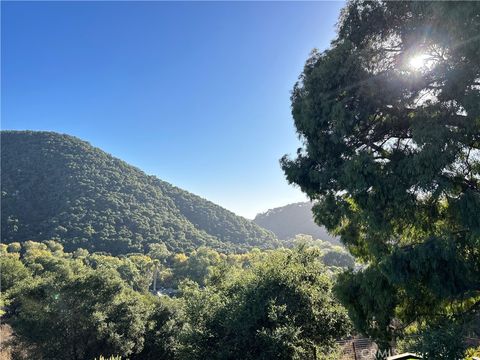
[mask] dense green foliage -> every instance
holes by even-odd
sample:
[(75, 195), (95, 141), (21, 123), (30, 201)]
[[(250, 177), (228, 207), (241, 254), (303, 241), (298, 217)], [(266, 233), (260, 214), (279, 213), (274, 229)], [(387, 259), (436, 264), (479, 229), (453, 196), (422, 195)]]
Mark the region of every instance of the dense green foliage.
[(2, 205), (1, 212), (2, 242), (59, 239), (69, 251), (80, 247), (96, 251), (104, 251), (114, 254), (146, 251), (151, 244), (163, 241), (171, 251), (190, 251), (202, 245), (207, 245), (222, 251), (243, 250), (252, 246), (263, 247), (273, 246), (276, 242), (273, 234), (242, 218), (208, 201), (146, 174), (139, 170), (74, 137), (46, 132), (16, 131), (3, 131), (1, 135), (2, 169), (1, 174)]
[(390, 341), (406, 332), (422, 334), (420, 344), (428, 359), (460, 358), (465, 344), (455, 348), (449, 335), (454, 333), (457, 339), (476, 331), (480, 316), (480, 41), (480, 2), (383, 2), (353, 1), (342, 11), (337, 38), (326, 52), (313, 52), (292, 92), (292, 111), (297, 131), (304, 144), (294, 159), (283, 157), (282, 164), (288, 180), (298, 185), (315, 202), (314, 213), (317, 222), (338, 235), (353, 254), (366, 265), (361, 271), (348, 273), (341, 277), (338, 289), (358, 329), (377, 340), (382, 347), (388, 348)]
[[(19, 268), (18, 279), (1, 292), (6, 312), (4, 320), (13, 327), (15, 336), (11, 347), (16, 359), (81, 359), (90, 360), (102, 356), (120, 356), (134, 360), (163, 359), (238, 359), (240, 352), (243, 359), (324, 359), (334, 348), (335, 340), (347, 334), (350, 326), (346, 311), (335, 299), (332, 292), (331, 272), (321, 262), (322, 250), (313, 246), (302, 246), (292, 250), (283, 249), (226, 255), (204, 247), (191, 255), (166, 253), (153, 248), (151, 255), (134, 254), (116, 257), (92, 253), (82, 249), (67, 254), (59, 243), (48, 241), (41, 243), (29, 241), (18, 247), (1, 246), (2, 276), (10, 279)], [(162, 295), (157, 297), (147, 290), (153, 286), (154, 276)], [(177, 292), (175, 297), (165, 296), (168, 287)]]
[(335, 243), (339, 242), (337, 238), (329, 234), (324, 227), (315, 223), (311, 212), (312, 204), (307, 202), (296, 203), (277, 208), (271, 209), (264, 213), (258, 214), (253, 221), (258, 225), (273, 232), (279, 240), (288, 240), (293, 238), (299, 234), (311, 235), (314, 239), (319, 239)]
[(201, 291), (197, 285), (184, 284), (182, 290), (186, 299), (186, 312), (188, 321), (196, 326), (185, 330), (184, 335), (187, 346), (181, 349), (181, 353), (185, 359), (236, 359), (240, 357), (246, 360), (267, 359), (296, 359), (301, 360), (324, 358), (333, 348), (334, 340), (345, 336), (349, 329), (349, 321), (345, 309), (341, 308), (334, 299), (331, 292), (332, 284), (324, 269), (318, 266), (318, 253), (314, 251), (287, 251), (268, 254), (250, 268), (241, 272), (235, 271), (227, 277), (222, 273), (231, 269), (218, 268), (206, 288)]

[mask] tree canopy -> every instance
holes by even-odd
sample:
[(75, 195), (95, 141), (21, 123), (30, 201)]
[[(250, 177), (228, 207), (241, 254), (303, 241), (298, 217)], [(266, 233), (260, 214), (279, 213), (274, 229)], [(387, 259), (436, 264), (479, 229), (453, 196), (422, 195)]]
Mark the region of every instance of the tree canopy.
[(291, 95), (293, 117), (298, 134), (303, 143), (295, 158), (283, 157), (281, 163), (289, 182), (296, 184), (316, 203), (313, 210), (317, 223), (339, 235), (352, 254), (366, 265), (362, 271), (345, 274), (341, 279), (339, 290), (359, 329), (378, 340), (386, 348), (393, 337), (415, 327), (422, 334), (442, 328), (446, 317), (451, 324), (459, 324), (463, 333), (471, 331), (471, 321), (478, 321), (480, 290), (480, 82), (480, 4), (476, 2), (423, 2), (353, 1), (343, 10), (338, 27), (338, 35), (329, 49), (321, 53), (313, 51)]
[[(72, 253), (65, 252), (59, 243), (50, 240), (42, 243), (29, 241), (17, 247), (0, 246), (0, 258), (2, 289), (0, 297), (5, 316), (2, 320), (12, 326), (14, 335), (10, 347), (15, 359), (90, 360), (101, 356), (120, 356), (134, 360), (163, 359), (236, 359), (240, 350), (246, 359), (316, 359), (335, 349), (335, 339), (347, 335), (350, 325), (346, 311), (335, 298), (332, 289), (332, 272), (322, 264), (322, 251), (318, 247), (305, 245), (296, 248), (261, 251), (257, 249), (248, 253), (226, 255), (204, 247), (189, 255), (161, 253), (161, 260), (138, 254), (116, 257), (78, 249)], [(158, 288), (152, 289), (152, 282), (157, 282)], [(171, 290), (172, 297), (168, 296), (167, 287)], [(158, 248), (152, 254), (158, 255)]]
[(293, 251), (274, 251), (254, 261), (251, 266), (245, 270), (230, 268), (217, 268), (210, 277), (206, 287), (202, 290), (195, 284), (184, 283), (182, 290), (188, 322), (196, 326), (186, 328), (182, 334), (185, 342), (180, 348), (180, 359), (238, 359), (240, 353), (242, 359), (313, 359), (326, 358), (334, 348), (335, 340), (347, 335), (350, 329), (350, 323), (345, 309), (339, 305), (332, 293), (332, 283), (324, 267), (319, 263), (317, 250), (304, 248), (300, 248)]

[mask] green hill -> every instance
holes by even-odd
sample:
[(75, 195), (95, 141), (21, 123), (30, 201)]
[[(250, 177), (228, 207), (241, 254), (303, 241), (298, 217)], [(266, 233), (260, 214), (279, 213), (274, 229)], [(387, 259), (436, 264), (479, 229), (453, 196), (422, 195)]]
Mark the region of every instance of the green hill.
[(270, 247), (278, 243), (272, 233), (261, 228), (252, 222), (208, 201), (143, 172), (75, 137), (49, 132), (19, 131), (2, 131), (1, 136), (1, 188), (2, 192), (1, 229), (2, 241), (7, 243), (15, 241), (56, 239), (62, 242), (68, 251), (81, 247), (94, 251), (104, 251), (114, 254), (145, 251), (151, 243), (164, 242), (171, 251), (188, 251), (203, 245), (212, 247), (220, 251), (234, 251), (243, 250), (253, 246)]
[(325, 228), (317, 225), (314, 221), (311, 209), (313, 204), (307, 202), (295, 203), (280, 207), (268, 210), (268, 211), (257, 215), (253, 221), (258, 225), (273, 232), (279, 239), (286, 240), (294, 238), (296, 235), (301, 234), (311, 235), (315, 239), (321, 239), (336, 244), (340, 244), (339, 239), (329, 234)]

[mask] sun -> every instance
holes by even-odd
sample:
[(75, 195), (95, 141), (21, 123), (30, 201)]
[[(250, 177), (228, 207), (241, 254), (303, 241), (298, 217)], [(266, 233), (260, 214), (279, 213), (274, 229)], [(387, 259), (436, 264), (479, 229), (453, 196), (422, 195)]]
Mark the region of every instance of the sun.
[(425, 54), (416, 54), (410, 58), (408, 62), (408, 66), (413, 70), (417, 71), (427, 66), (429, 62), (429, 56)]

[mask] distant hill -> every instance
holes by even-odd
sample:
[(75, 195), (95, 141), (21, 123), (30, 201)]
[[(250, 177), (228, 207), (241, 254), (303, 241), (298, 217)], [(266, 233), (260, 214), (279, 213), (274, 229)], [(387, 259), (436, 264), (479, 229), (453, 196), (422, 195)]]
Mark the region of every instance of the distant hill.
[(245, 219), (209, 201), (147, 174), (136, 168), (75, 137), (49, 132), (17, 131), (2, 131), (1, 136), (1, 240), (7, 243), (15, 241), (59, 239), (68, 251), (81, 247), (93, 251), (104, 251), (114, 254), (145, 251), (151, 243), (164, 242), (171, 251), (190, 251), (202, 245), (210, 246), (220, 251), (242, 250), (254, 246), (263, 248), (276, 246), (277, 241), (272, 233)]
[(321, 239), (336, 244), (340, 243), (338, 239), (328, 233), (324, 227), (320, 227), (314, 222), (312, 212), (311, 213), (312, 204), (308, 202), (302, 202), (300, 203), (295, 203), (272, 209), (257, 215), (253, 221), (260, 226), (271, 231), (276, 235), (278, 239), (284, 240), (293, 239), (296, 235), (301, 234), (311, 235), (315, 239)]

